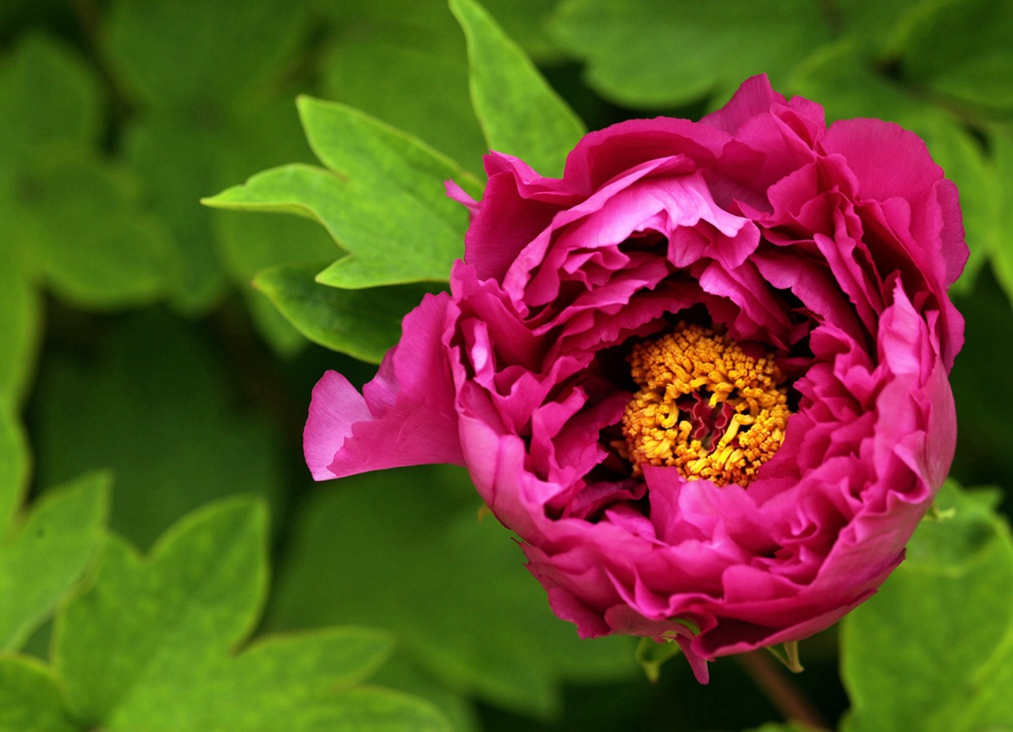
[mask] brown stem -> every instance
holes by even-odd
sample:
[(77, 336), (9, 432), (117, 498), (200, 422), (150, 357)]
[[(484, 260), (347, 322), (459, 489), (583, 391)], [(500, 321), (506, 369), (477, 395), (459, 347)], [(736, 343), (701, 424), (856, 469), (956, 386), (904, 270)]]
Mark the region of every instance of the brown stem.
[(776, 709), (788, 720), (796, 721), (815, 730), (831, 730), (829, 724), (788, 677), (767, 651), (761, 649), (736, 657), (753, 681), (763, 692)]

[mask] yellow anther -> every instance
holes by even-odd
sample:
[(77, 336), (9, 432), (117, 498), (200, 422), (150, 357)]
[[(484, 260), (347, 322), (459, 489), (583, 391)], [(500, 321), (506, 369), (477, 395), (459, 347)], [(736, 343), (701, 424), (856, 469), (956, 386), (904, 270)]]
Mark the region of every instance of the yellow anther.
[[(634, 474), (641, 474), (643, 465), (677, 467), (688, 480), (708, 478), (718, 485), (736, 484), (749, 485), (762, 464), (771, 458), (782, 445), (789, 412), (783, 379), (772, 354), (754, 359), (727, 337), (697, 325), (681, 325), (667, 335), (635, 345), (629, 357), (632, 378), (641, 387), (628, 404), (622, 421), (625, 443), (616, 443), (621, 454), (632, 462)], [(702, 424), (694, 424), (693, 404), (706, 404), (708, 410), (723, 410), (725, 426), (714, 433), (718, 423), (715, 417)]]

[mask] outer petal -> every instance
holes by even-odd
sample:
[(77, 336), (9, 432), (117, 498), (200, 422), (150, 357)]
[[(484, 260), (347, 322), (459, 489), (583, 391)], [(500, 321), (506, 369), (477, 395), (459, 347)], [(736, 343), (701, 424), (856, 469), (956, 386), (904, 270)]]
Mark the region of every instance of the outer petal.
[(363, 396), (342, 376), (334, 372), (327, 372), (314, 389), (304, 433), (304, 453), (313, 477), (319, 481), (381, 469), (431, 463), (464, 464), (458, 433), (458, 419), (454, 407), (454, 389), (441, 341), (449, 295), (429, 295), (404, 319), (402, 339), (386, 356), (375, 379), (364, 387)]

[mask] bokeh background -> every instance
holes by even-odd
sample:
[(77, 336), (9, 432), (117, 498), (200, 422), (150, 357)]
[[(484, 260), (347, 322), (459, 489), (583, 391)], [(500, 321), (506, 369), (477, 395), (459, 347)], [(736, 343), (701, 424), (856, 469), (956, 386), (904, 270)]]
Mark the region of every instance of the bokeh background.
[[(323, 268), (342, 254), (323, 228), (297, 217), (213, 211), (198, 202), (273, 165), (314, 161), (300, 126), (294, 99), (301, 94), (344, 102), (414, 134), (479, 176), (485, 144), (470, 103), (465, 38), (443, 0), (2, 0), (0, 21), (0, 401), (21, 420), (32, 456), (29, 499), (92, 469), (110, 469), (115, 477), (108, 527), (143, 550), (186, 512), (236, 493), (260, 495), (271, 508), (273, 581), (261, 633), (352, 623), (383, 628), (397, 636), (398, 650), (377, 676), (378, 682), (433, 700), (460, 730), (688, 730), (752, 728), (781, 717), (756, 678), (785, 680), (833, 726), (848, 707), (836, 628), (801, 644), (806, 673), (789, 678), (761, 661), (719, 660), (709, 687), (698, 687), (680, 660), (665, 666), (660, 683), (647, 685), (627, 639), (579, 643), (571, 626), (555, 619), (510, 537), (490, 519), (475, 519), (481, 504), (459, 470), (426, 467), (314, 486), (301, 460), (301, 431), (312, 384), (329, 367), (364, 383), (376, 367), (309, 343), (250, 282), (259, 270), (284, 262)], [(967, 342), (952, 375), (961, 428), (953, 475), (962, 485), (1008, 487), (1012, 473), (1013, 345), (1013, 4), (1002, 0), (486, 0), (485, 6), (592, 130), (629, 117), (667, 115), (695, 118), (720, 105), (747, 75), (767, 72), (777, 90), (817, 100), (832, 118), (873, 116), (897, 121), (921, 134), (961, 191), (971, 260), (952, 295), (967, 319)], [(26, 643), (24, 651), (45, 657), (50, 632), (45, 624)]]

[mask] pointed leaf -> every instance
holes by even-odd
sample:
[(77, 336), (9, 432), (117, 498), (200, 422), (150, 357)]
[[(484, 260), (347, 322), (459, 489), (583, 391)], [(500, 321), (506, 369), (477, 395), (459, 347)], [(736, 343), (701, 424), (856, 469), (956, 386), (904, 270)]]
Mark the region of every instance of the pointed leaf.
[(203, 201), (207, 205), (228, 209), (294, 213), (316, 219), (349, 254), (332, 265), (317, 280), (325, 284), (354, 289), (390, 284), (447, 280), (452, 261), (463, 254), (463, 238), (467, 225), (467, 210), (446, 196), (443, 181), (453, 178), (475, 192), (478, 185), (453, 163), (415, 139), (351, 108), (303, 97), (298, 104), (313, 151), (331, 170), (296, 164), (268, 170), (250, 178), (244, 186), (236, 186)]
[(54, 664), (65, 685), (68, 704), (78, 718), (97, 726), (131, 703), (131, 697), (165, 678), (184, 679), (201, 661), (225, 653), (243, 639), (256, 622), (266, 590), (266, 512), (262, 504), (248, 499), (228, 499), (190, 514), (162, 536), (148, 560), (140, 558), (127, 543), (110, 536), (94, 585), (70, 603), (58, 618), (54, 632)]
[(548, 84), (521, 49), (505, 35), (488, 13), (473, 0), (450, 0), (451, 9), (461, 25), (467, 39), (470, 67), (470, 84), (473, 103), (483, 129), (488, 146), (492, 149), (519, 157), (543, 175), (556, 176), (561, 175), (566, 156), (586, 132), (582, 122)]
[(301, 333), (316, 343), (367, 362), (379, 363), (386, 351), (398, 342), (401, 332), (401, 321), (405, 314), (419, 303), (424, 295), (433, 289), (415, 285), (379, 287), (362, 290), (344, 290), (319, 284), (313, 279), (320, 266), (284, 265), (263, 270), (254, 280), (254, 285), (266, 295)]
[(28, 635), (51, 611), (77, 581), (95, 554), (103, 531), (108, 499), (109, 476), (95, 474), (80, 479), (72, 484), (49, 492), (34, 505), (22, 526), (15, 526), (0, 543), (0, 636), (0, 650), (18, 648)]
[(876, 595), (846, 618), (842, 630), (842, 674), (853, 705), (842, 729), (851, 732), (888, 729), (953, 732), (1013, 728), (1013, 697), (1008, 693), (1013, 680), (1013, 542), (1008, 525), (990, 507), (991, 497), (962, 492), (947, 484), (936, 501), (944, 515), (954, 508), (953, 518), (923, 522), (909, 545), (908, 557)]

